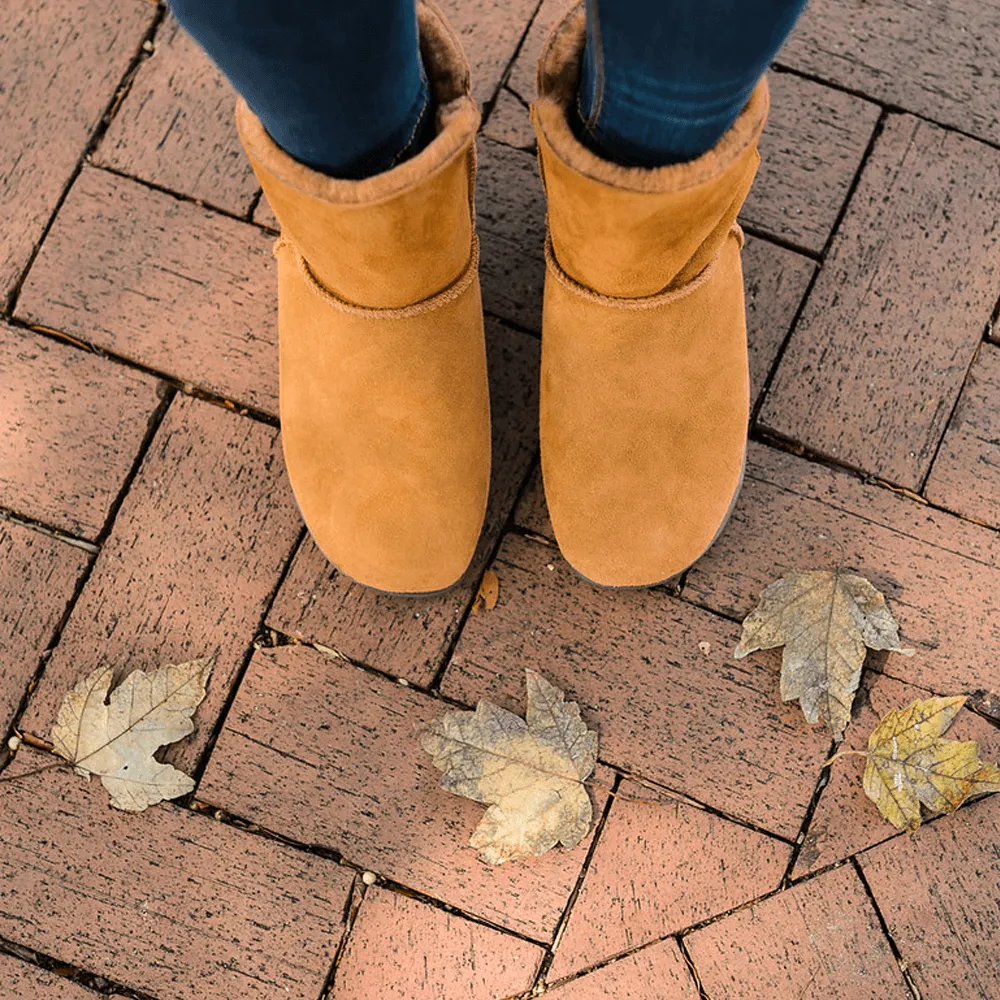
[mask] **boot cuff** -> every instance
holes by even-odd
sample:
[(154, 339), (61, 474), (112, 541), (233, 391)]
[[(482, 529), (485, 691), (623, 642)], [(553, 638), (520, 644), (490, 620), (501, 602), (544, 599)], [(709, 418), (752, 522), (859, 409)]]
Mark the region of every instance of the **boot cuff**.
[(428, 0), (420, 0), (418, 11), (421, 51), (437, 116), (437, 135), (423, 150), (396, 167), (363, 180), (344, 180), (327, 176), (297, 161), (276, 144), (244, 100), (239, 97), (236, 108), (236, 122), (240, 137), (251, 159), (280, 181), (304, 194), (335, 204), (374, 204), (394, 198), (432, 177), (465, 152), (478, 127), (480, 119), (478, 106), (469, 95), (470, 71), (458, 37), (439, 8)]
[(641, 192), (660, 192), (679, 191), (696, 186), (718, 175), (743, 156), (749, 148), (755, 145), (766, 120), (769, 104), (769, 92), (766, 78), (762, 78), (736, 121), (713, 148), (691, 161), (655, 168), (625, 167), (602, 158), (581, 144), (571, 130), (566, 111), (575, 103), (586, 36), (585, 6), (581, 3), (569, 10), (549, 36), (539, 61), (537, 78), (538, 98), (533, 106), (536, 125), (544, 134), (554, 153), (573, 170), (596, 181), (616, 188)]

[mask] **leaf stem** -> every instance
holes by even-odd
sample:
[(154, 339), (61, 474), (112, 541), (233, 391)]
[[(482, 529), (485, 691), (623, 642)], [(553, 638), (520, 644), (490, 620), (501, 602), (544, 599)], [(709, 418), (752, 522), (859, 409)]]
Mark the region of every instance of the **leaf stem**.
[(868, 752), (856, 750), (841, 750), (825, 761), (823, 765), (824, 768), (829, 766), (840, 757), (849, 756), (860, 756), (867, 759), (869, 755)]

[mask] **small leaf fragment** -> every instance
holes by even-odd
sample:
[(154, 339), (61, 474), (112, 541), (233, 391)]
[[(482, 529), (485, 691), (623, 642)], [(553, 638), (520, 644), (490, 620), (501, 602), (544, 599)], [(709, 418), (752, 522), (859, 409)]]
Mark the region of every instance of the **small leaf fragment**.
[(782, 646), (781, 696), (784, 701), (798, 700), (809, 724), (822, 719), (839, 740), (851, 718), (851, 710), (867, 648), (912, 655), (913, 650), (901, 647), (897, 623), (886, 606), (884, 596), (863, 577), (841, 571), (794, 571), (764, 589), (758, 607), (745, 619), (741, 638), (734, 655), (738, 660), (755, 651)]
[(544, 853), (559, 843), (572, 849), (588, 834), (592, 820), (592, 804), (584, 782), (594, 770), (597, 757), (597, 733), (588, 729), (575, 702), (566, 703), (563, 693), (530, 669), (526, 671), (527, 707), (525, 720), (487, 701), (480, 701), (474, 712), (450, 711), (429, 725), (422, 735), (421, 744), (443, 775), (441, 783), (446, 790), (489, 806), (469, 842), (485, 863), (496, 864)]
[(499, 578), (493, 570), (486, 570), (472, 606), (472, 612), (477, 613), (481, 610), (491, 610), (495, 608), (499, 598)]
[(942, 736), (966, 701), (965, 697), (935, 697), (915, 702), (907, 708), (888, 712), (870, 736), (865, 756), (867, 760), (863, 781), (865, 793), (876, 805), (883, 817), (899, 829), (915, 829), (921, 824), (921, 805), (935, 813), (952, 813), (972, 795), (1000, 790), (1000, 770), (992, 764), (979, 761), (977, 742), (949, 740)]
[(163, 800), (173, 799), (194, 790), (192, 778), (168, 764), (157, 762), (153, 755), (157, 749), (189, 735), (194, 729), (192, 715), (204, 698), (213, 660), (201, 659), (148, 672), (134, 670), (107, 698), (114, 671), (111, 667), (100, 667), (79, 683), (65, 696), (51, 733), (54, 752), (71, 763), (78, 774), (100, 776), (114, 807), (135, 813)]

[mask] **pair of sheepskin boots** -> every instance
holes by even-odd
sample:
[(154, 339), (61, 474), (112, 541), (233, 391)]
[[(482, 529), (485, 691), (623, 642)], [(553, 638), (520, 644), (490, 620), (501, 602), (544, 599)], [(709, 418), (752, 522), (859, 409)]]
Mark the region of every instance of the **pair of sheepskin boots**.
[[(469, 69), (457, 37), (437, 7), (422, 2), (419, 13), (422, 52), (437, 111), (437, 135), (420, 154), (385, 172), (361, 181), (336, 180), (308, 168), (279, 149), (243, 101), (236, 110), (240, 136), (282, 230), (274, 251), (278, 262), (281, 428), (288, 473), (302, 514), (318, 546), (343, 574), (377, 590), (405, 595), (444, 591), (463, 575), (478, 544), (490, 485), (490, 413), (474, 212), (475, 138), (480, 113), (469, 95)], [(691, 162), (651, 169), (621, 167), (592, 153), (575, 138), (566, 117), (575, 95), (585, 37), (584, 11), (576, 9), (555, 28), (541, 56), (533, 118), (548, 205), (540, 409), (541, 460), (545, 492), (555, 536), (568, 563), (592, 582), (614, 587), (655, 585), (685, 569), (708, 548), (727, 519), (743, 475), (749, 403), (748, 364), (740, 252), (744, 240), (736, 219), (760, 161), (756, 147), (768, 108), (767, 84), (762, 80), (738, 120), (713, 149)]]

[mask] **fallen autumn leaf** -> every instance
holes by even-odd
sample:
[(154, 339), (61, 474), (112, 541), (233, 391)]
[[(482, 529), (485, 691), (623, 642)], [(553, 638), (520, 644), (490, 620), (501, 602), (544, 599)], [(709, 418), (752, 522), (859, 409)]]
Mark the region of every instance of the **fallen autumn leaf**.
[(764, 589), (758, 607), (745, 619), (735, 658), (740, 659), (755, 651), (782, 646), (781, 696), (784, 701), (798, 700), (808, 723), (824, 720), (838, 740), (850, 720), (851, 710), (867, 648), (912, 655), (913, 650), (901, 648), (897, 623), (886, 606), (884, 596), (863, 577), (841, 571), (794, 571)]
[(566, 703), (562, 692), (530, 669), (526, 673), (527, 705), (525, 720), (487, 701), (480, 701), (475, 711), (451, 711), (431, 723), (422, 735), (420, 746), (432, 756), (435, 766), (443, 772), (442, 787), (454, 793), (490, 806), (468, 842), (485, 862), (495, 864), (544, 853), (559, 843), (572, 849), (589, 833), (593, 807), (584, 781), (593, 773), (597, 756), (597, 734), (583, 723), (577, 703)]
[(193, 733), (192, 714), (204, 698), (213, 661), (202, 659), (158, 669), (151, 673), (135, 670), (107, 698), (114, 670), (110, 667), (98, 668), (66, 694), (51, 734), (54, 752), (73, 765), (78, 774), (100, 776), (114, 807), (135, 813), (163, 800), (173, 799), (194, 790), (192, 778), (168, 764), (157, 762), (152, 754), (159, 748)]

